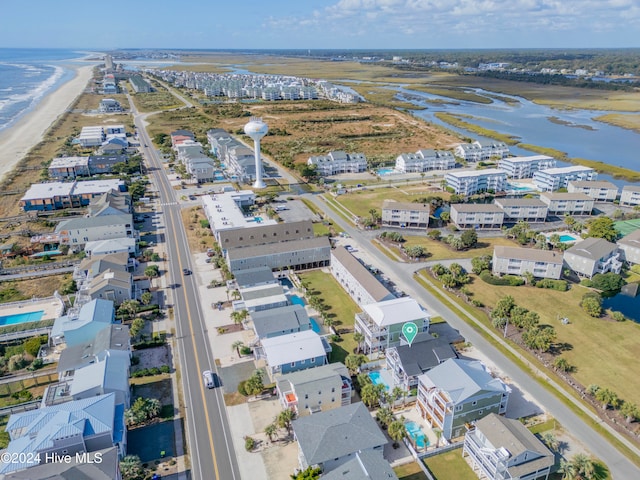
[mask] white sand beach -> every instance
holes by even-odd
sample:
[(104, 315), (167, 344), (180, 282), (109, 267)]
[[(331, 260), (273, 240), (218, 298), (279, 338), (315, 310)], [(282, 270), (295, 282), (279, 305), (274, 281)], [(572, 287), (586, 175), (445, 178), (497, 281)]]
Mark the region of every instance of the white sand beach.
[(73, 65), (66, 66), (75, 70), (75, 76), (69, 81), (63, 84), (53, 91), (48, 93), (42, 101), (31, 111), (26, 114), (13, 125), (0, 133), (0, 181), (4, 179), (9, 172), (13, 170), (20, 160), (28, 153), (30, 149), (41, 141), (45, 133), (52, 123), (63, 113), (67, 110), (70, 105), (84, 90), (92, 74), (93, 64), (79, 66)]

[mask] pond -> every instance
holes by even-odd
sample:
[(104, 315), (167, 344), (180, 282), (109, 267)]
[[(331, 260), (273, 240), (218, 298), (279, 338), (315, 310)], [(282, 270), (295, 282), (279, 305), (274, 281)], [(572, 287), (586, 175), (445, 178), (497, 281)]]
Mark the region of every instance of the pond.
[(630, 284), (625, 286), (621, 292), (613, 296), (603, 298), (603, 309), (609, 309), (623, 313), (627, 318), (640, 324), (640, 296), (637, 295), (637, 288), (638, 284)]

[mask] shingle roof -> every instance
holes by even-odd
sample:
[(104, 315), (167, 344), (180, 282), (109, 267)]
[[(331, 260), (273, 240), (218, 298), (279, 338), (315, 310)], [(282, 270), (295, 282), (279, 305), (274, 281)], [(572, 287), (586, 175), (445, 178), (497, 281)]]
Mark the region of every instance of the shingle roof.
[(298, 419), (292, 422), (294, 432), (302, 452), (309, 465), (321, 464), (329, 460), (342, 457), (352, 453), (377, 447), (386, 444), (387, 440), (362, 402), (358, 402), (347, 406), (318, 413)]
[(379, 302), (387, 298), (392, 298), (393, 294), (366, 268), (348, 251), (343, 246), (339, 246), (331, 251), (331, 255), (347, 270), (375, 301)]
[(54, 231), (58, 232), (69, 230), (87, 229), (92, 228), (119, 224), (126, 224), (133, 225), (133, 218), (131, 214), (120, 214), (116, 215), (112, 215), (91, 217), (84, 217), (72, 219), (60, 222)]
[(518, 420), (510, 419), (492, 413), (474, 423), (477, 429), (481, 432), (495, 449), (505, 448), (513, 458), (527, 451), (539, 454), (538, 458), (508, 468), (509, 472), (513, 478), (518, 478), (528, 473), (543, 469), (554, 465), (554, 454), (524, 426)]
[(636, 248), (640, 248), (640, 228), (639, 228), (624, 237), (616, 242), (620, 245), (625, 245)]
[(457, 358), (457, 354), (445, 339), (436, 338), (430, 335), (422, 341), (414, 342), (411, 346), (407, 345), (402, 345), (395, 348), (402, 364), (402, 368), (408, 376), (417, 376), (435, 367), (449, 358)]
[(587, 258), (593, 260), (598, 260), (610, 254), (619, 247), (615, 244), (603, 239), (590, 237), (582, 241), (566, 250), (565, 254), (571, 254)]
[(269, 366), (274, 367), (281, 365), (324, 356), (326, 353), (320, 336), (315, 332), (311, 330), (306, 330), (276, 337), (268, 338), (262, 340), (262, 347), (266, 355)]
[(310, 320), (304, 307), (297, 305), (292, 305), (283, 307), (260, 311), (252, 312), (251, 316), (257, 336), (263, 338), (278, 332), (284, 332), (290, 330), (307, 330), (311, 328)]
[(419, 377), (419, 381), (426, 385), (435, 387), (446, 392), (449, 396), (454, 404), (464, 403), (465, 400), (483, 391), (489, 391), (505, 393), (510, 391), (509, 387), (504, 384), (499, 378), (492, 377), (484, 365), (479, 361), (473, 361), (457, 359), (450, 359)]
[(414, 211), (418, 211), (429, 212), (431, 207), (430, 208), (430, 204), (415, 203), (409, 202), (400, 202), (392, 200), (384, 200), (382, 206), (383, 210), (389, 209), (393, 209)]
[(361, 452), (356, 452), (355, 457), (347, 462), (322, 475), (322, 480), (399, 480), (388, 461), (384, 459), (382, 452), (368, 450)]
[(494, 201), (496, 205), (502, 205), (503, 207), (514, 206), (521, 206), (530, 207), (528, 206), (537, 207), (546, 207), (547, 205), (539, 199), (533, 198), (499, 198)]
[(503, 211), (501, 208), (494, 204), (482, 204), (467, 203), (463, 204), (452, 204), (451, 208), (459, 212), (470, 213), (484, 212), (497, 213), (502, 213)]
[(257, 257), (258, 256), (273, 255), (286, 252), (311, 250), (319, 248), (330, 248), (330, 243), (327, 237), (324, 236), (297, 240), (283, 241), (276, 243), (239, 248), (230, 248), (227, 253), (229, 259), (233, 260)]
[(59, 373), (75, 369), (88, 364), (95, 360), (95, 356), (104, 351), (109, 349), (125, 351), (129, 349), (129, 328), (127, 325), (115, 324), (110, 327), (100, 330), (92, 341), (87, 343), (68, 347), (61, 352), (57, 367)]
[(421, 308), (417, 301), (410, 297), (404, 297), (366, 305), (362, 307), (366, 313), (377, 325), (382, 327), (390, 325), (429, 318), (430, 314)]
[(264, 283), (276, 283), (277, 281), (273, 274), (272, 270), (268, 267), (259, 267), (235, 272), (234, 274), (236, 282), (239, 288)]
[(562, 254), (552, 251), (543, 250), (532, 248), (525, 248), (505, 246), (494, 246), (494, 255), (498, 258), (510, 258), (529, 261), (562, 264), (563, 260)]

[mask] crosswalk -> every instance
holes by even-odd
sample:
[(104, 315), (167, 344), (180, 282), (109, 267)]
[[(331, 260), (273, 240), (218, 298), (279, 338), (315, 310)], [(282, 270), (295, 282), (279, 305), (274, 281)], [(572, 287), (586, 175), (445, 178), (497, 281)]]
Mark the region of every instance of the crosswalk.
[(178, 202), (164, 202), (159, 204), (161, 205), (159, 206), (169, 206), (178, 205)]

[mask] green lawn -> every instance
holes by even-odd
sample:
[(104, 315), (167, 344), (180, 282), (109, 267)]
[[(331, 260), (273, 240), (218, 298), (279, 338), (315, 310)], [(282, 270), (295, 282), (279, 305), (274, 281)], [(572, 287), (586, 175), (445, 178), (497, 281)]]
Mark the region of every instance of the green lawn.
[(334, 326), (338, 331), (342, 330), (346, 330), (350, 333), (342, 333), (339, 341), (332, 343), (333, 351), (330, 358), (332, 362), (343, 361), (346, 356), (354, 351), (357, 345), (353, 338), (353, 328), (355, 314), (361, 310), (357, 305), (349, 296), (331, 274), (326, 273), (320, 270), (316, 270), (308, 272), (299, 273), (301, 280), (309, 283), (309, 287), (307, 296), (315, 292), (323, 299), (325, 304), (328, 305), (327, 313), (333, 320)]
[(483, 255), (493, 255), (493, 250), (496, 245), (512, 246), (518, 246), (515, 242), (509, 239), (503, 237), (489, 238), (480, 238), (476, 247), (468, 250), (457, 251), (440, 241), (436, 241), (424, 236), (412, 236), (406, 235), (404, 237), (406, 241), (403, 245), (406, 247), (415, 245), (419, 245), (425, 248), (431, 254), (425, 259), (429, 261), (448, 259), (471, 258)]
[(419, 465), (415, 462), (411, 463), (394, 468), (394, 471), (400, 480), (427, 480), (427, 476), (423, 473)]
[[(407, 185), (402, 183), (397, 183), (390, 187), (370, 188), (366, 190), (360, 190), (350, 193), (339, 195), (336, 199), (339, 203), (343, 205), (354, 214), (361, 217), (369, 216), (369, 210), (375, 208), (380, 214), (383, 200), (388, 199), (403, 202), (411, 202), (415, 199), (427, 196), (441, 196), (448, 199), (450, 194), (439, 191), (429, 191), (429, 185), (420, 183)], [(381, 179), (379, 184), (384, 186), (385, 180)], [(375, 180), (368, 182), (377, 186), (377, 182)]]
[[(491, 308), (502, 296), (511, 295), (515, 300), (516, 304), (537, 312), (540, 316), (540, 323), (554, 326), (557, 333), (557, 342), (570, 344), (570, 348), (561, 354), (571, 364), (576, 366), (577, 370), (573, 375), (584, 386), (595, 384), (613, 389), (623, 400), (636, 401), (640, 396), (640, 384), (637, 380), (637, 364), (639, 325), (631, 321), (618, 322), (590, 317), (579, 306), (579, 302), (588, 289), (579, 285), (572, 285), (569, 291), (561, 292), (524, 286), (520, 287), (492, 286), (473, 276), (473, 282), (467, 286), (475, 298)], [(571, 324), (563, 325), (559, 319), (567, 316)]]
[(425, 460), (425, 463), (431, 472), (435, 480), (477, 480), (478, 477), (474, 474), (472, 470), (462, 457), (462, 449), (456, 449), (448, 452), (430, 457)]

